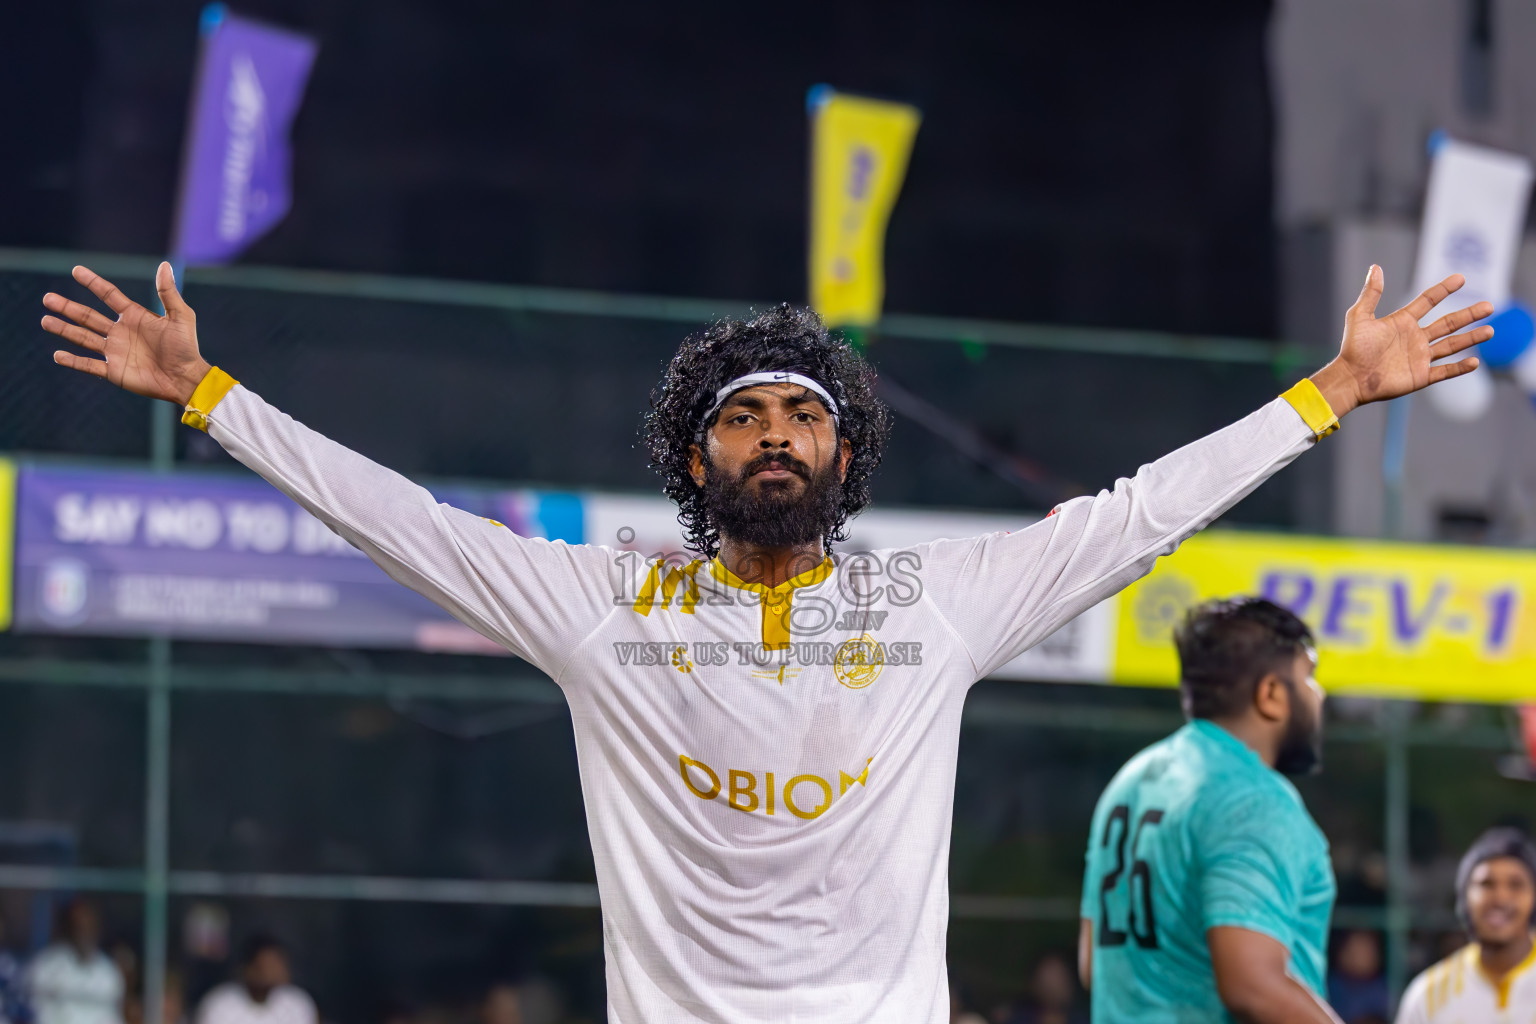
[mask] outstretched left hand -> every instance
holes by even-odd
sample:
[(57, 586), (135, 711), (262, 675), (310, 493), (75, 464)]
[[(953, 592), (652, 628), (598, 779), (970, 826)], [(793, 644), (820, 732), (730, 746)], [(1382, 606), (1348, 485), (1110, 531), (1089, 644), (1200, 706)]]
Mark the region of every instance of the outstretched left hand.
[(129, 392), (185, 405), (211, 367), (200, 355), (196, 329), (196, 315), (177, 290), (170, 263), (160, 263), (154, 280), (166, 314), (158, 316), (127, 297), (113, 284), (84, 266), (74, 267), (73, 276), (116, 314), (115, 321), (92, 307), (49, 292), (42, 301), (52, 315), (42, 317), (42, 329), (102, 358), (95, 358), (66, 350), (56, 350), (52, 357), (57, 364), (107, 380)]
[(1348, 311), (1340, 354), (1311, 378), (1339, 418), (1359, 405), (1395, 398), (1476, 369), (1480, 362), (1475, 356), (1434, 366), (1435, 362), (1493, 337), (1493, 327), (1485, 325), (1461, 334), (1453, 333), (1493, 313), (1493, 304), (1484, 301), (1445, 315), (1425, 327), (1418, 324), (1422, 318), (1466, 282), (1461, 274), (1452, 275), (1389, 315), (1377, 318), (1376, 309), (1384, 288), (1381, 267), (1372, 264), (1360, 297)]

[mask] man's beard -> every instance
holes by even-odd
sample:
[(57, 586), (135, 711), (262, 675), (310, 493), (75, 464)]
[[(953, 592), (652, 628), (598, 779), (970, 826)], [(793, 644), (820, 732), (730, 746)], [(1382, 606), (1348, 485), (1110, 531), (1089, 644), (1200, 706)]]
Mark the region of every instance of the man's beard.
[[(755, 547), (785, 548), (812, 543), (828, 535), (841, 516), (842, 484), (835, 459), (817, 474), (805, 463), (782, 452), (766, 452), (748, 462), (734, 480), (708, 461), (705, 466), (704, 504), (710, 520), (721, 536)], [(775, 462), (805, 482), (797, 495), (793, 479), (760, 480), (755, 490), (748, 487), (751, 475)]]
[(1292, 711), (1276, 757), (1275, 769), (1284, 775), (1299, 776), (1315, 774), (1321, 770), (1323, 757), (1323, 740), (1321, 716), (1313, 712), (1303, 703), (1297, 687), (1288, 683), (1292, 697)]

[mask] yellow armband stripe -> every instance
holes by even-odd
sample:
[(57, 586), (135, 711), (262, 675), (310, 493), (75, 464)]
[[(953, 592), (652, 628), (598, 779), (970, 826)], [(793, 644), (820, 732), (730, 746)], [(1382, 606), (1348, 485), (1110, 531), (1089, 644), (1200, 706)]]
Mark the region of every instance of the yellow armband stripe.
[(208, 429), (207, 417), (217, 405), (238, 382), (217, 366), (211, 368), (199, 384), (185, 407), (181, 422), (204, 432)]
[(1312, 381), (1304, 378), (1281, 396), (1294, 408), (1314, 434), (1315, 439), (1321, 439), (1339, 428), (1339, 420), (1324, 396)]

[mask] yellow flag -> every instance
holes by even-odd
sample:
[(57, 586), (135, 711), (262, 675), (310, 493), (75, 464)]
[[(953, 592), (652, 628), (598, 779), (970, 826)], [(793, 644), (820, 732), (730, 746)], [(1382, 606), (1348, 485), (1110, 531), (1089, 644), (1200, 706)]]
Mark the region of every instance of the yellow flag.
[(808, 102), (812, 124), (812, 175), (810, 263), (810, 300), (829, 326), (874, 324), (880, 317), (884, 294), (883, 246), (887, 221), (901, 185), (921, 114), (915, 107), (836, 93), (825, 85), (812, 88)]

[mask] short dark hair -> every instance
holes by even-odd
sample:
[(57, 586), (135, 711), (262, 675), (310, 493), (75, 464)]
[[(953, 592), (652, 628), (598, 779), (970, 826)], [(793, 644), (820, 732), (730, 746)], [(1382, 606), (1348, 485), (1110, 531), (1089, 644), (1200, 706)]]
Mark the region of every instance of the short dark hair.
[[(1536, 886), (1536, 846), (1522, 830), (1511, 827), (1495, 827), (1487, 830), (1478, 837), (1463, 857), (1458, 867), (1456, 882), (1456, 911), (1464, 927), (1472, 930), (1467, 905), (1467, 891), (1476, 868), (1489, 860), (1508, 858), (1520, 861)], [(1536, 925), (1536, 907), (1534, 907), (1531, 924)]]
[(1266, 599), (1251, 596), (1209, 601), (1190, 609), (1174, 637), (1181, 665), (1180, 686), (1184, 713), (1192, 719), (1216, 719), (1239, 715), (1251, 701), (1258, 681), (1269, 672), (1285, 672), (1295, 657), (1313, 647), (1313, 634), (1307, 625), (1292, 612)]
[(100, 916), (96, 906), (90, 899), (82, 896), (74, 896), (59, 905), (55, 911), (54, 924), (55, 938), (68, 939), (72, 934), (76, 915), (82, 913), (96, 914), (98, 925), (100, 924)]
[(239, 963), (241, 967), (248, 967), (265, 952), (273, 951), (286, 955), (287, 949), (284, 943), (273, 934), (265, 932), (255, 932), (246, 937), (240, 948)]
[(663, 492), (679, 506), (679, 517), (690, 549), (712, 558), (721, 543), (716, 525), (710, 521), (702, 491), (690, 475), (691, 446), (696, 443), (717, 390), (741, 376), (755, 372), (781, 370), (801, 373), (820, 383), (838, 405), (837, 435), (851, 443), (851, 456), (842, 485), (842, 501), (825, 543), (846, 539), (846, 523), (870, 502), (869, 478), (880, 463), (890, 427), (888, 411), (875, 394), (876, 375), (872, 367), (841, 337), (831, 336), (815, 311), (784, 303), (744, 320), (721, 320), (682, 341), (653, 395), (643, 434), (652, 465), (663, 478)]

